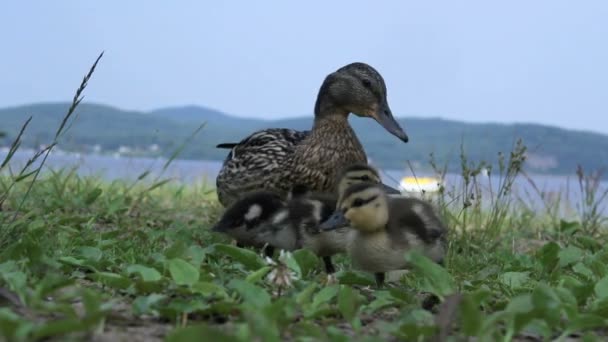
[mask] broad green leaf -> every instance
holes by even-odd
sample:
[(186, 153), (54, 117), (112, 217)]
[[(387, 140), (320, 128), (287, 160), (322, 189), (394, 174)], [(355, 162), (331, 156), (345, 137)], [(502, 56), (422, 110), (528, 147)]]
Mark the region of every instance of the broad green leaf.
[(185, 256), (187, 250), (187, 246), (186, 245), (183, 241), (179, 240), (175, 242), (169, 247), (164, 251), (164, 254), (167, 259), (181, 258)]
[(185, 285), (189, 286), (195, 284), (199, 279), (199, 270), (193, 266), (189, 263), (181, 259), (174, 258), (168, 261), (169, 269), (172, 278), (176, 284), (181, 285)]
[(341, 285), (338, 295), (338, 307), (340, 311), (343, 316), (347, 321), (352, 322), (355, 317), (357, 317), (357, 313), (359, 305), (359, 299), (357, 293), (349, 286), (345, 285)]
[(104, 284), (108, 286), (121, 289), (125, 289), (129, 287), (132, 283), (130, 279), (122, 276), (118, 274), (110, 272), (97, 272), (92, 274), (91, 273), (91, 278)]
[(85, 205), (91, 205), (102, 193), (102, 189), (98, 188), (96, 188), (92, 190), (86, 195), (84, 202), (85, 202)]
[(559, 245), (554, 242), (548, 242), (543, 247), (538, 250), (536, 254), (542, 263), (543, 267), (546, 272), (550, 272), (554, 269), (558, 262), (559, 258), (558, 256), (560, 249)]
[(601, 300), (608, 297), (608, 276), (606, 276), (599, 280), (595, 285), (594, 289), (595, 293), (599, 300)]
[(134, 300), (132, 305), (134, 314), (139, 315), (147, 314), (152, 312), (152, 307), (156, 304), (162, 300), (166, 298), (166, 295), (154, 293), (146, 296), (139, 296)]
[(86, 330), (87, 326), (84, 321), (78, 318), (68, 318), (65, 319), (49, 321), (41, 325), (36, 328), (33, 334), (33, 338), (36, 340), (42, 339), (44, 337), (48, 337), (60, 335), (65, 335), (68, 333)]
[(302, 290), (297, 293), (295, 298), (296, 302), (300, 305), (309, 305), (311, 302), (312, 295), (319, 285), (317, 283), (311, 282), (306, 288)]
[(259, 281), (265, 276), (272, 270), (272, 266), (265, 266), (251, 273), (246, 277), (246, 281), (253, 283), (255, 283)]
[(472, 294), (467, 293), (463, 295), (462, 300), (460, 304), (460, 308), (463, 332), (469, 336), (476, 337), (481, 328), (483, 319), (484, 318), (480, 310), (479, 306), (480, 304)]
[(204, 324), (200, 324), (187, 327), (175, 329), (168, 334), (165, 341), (168, 342), (194, 342), (207, 341), (230, 342), (240, 342), (240, 340), (234, 336), (228, 334), (217, 328)]
[(374, 278), (370, 273), (353, 270), (344, 270), (346, 271), (341, 271), (336, 274), (336, 278), (338, 279), (340, 284), (350, 285), (373, 286), (377, 284)]
[(93, 262), (98, 262), (102, 257), (102, 252), (99, 248), (87, 246), (84, 246), (79, 248), (79, 252), (81, 256), (88, 260), (95, 261)]
[(600, 328), (608, 326), (608, 320), (605, 318), (597, 315), (591, 314), (580, 314), (577, 318), (573, 319), (568, 325), (567, 330), (573, 333), (582, 332), (586, 330)]
[(66, 256), (64, 257), (59, 257), (58, 260), (63, 263), (66, 264), (73, 266), (85, 266), (85, 264), (84, 260), (72, 257), (73, 256)]
[(130, 275), (134, 273), (138, 274), (142, 279), (143, 281), (148, 282), (155, 282), (161, 280), (162, 276), (156, 269), (142, 265), (135, 264), (127, 267), (126, 272)]
[(234, 289), (239, 293), (246, 303), (250, 304), (252, 307), (261, 309), (271, 304), (271, 298), (267, 291), (262, 288), (255, 285), (246, 281), (239, 279), (232, 279), (227, 286)]
[(322, 304), (324, 304), (330, 302), (337, 294), (339, 289), (338, 285), (333, 285), (325, 287), (315, 295), (313, 299), (312, 306), (313, 308), (317, 308)]
[(532, 296), (528, 293), (512, 298), (505, 309), (505, 311), (512, 313), (526, 313), (532, 311), (534, 308), (532, 301)]
[(201, 267), (200, 266), (204, 260), (206, 255), (206, 249), (203, 248), (197, 245), (193, 245), (188, 248), (187, 252), (187, 256), (192, 264), (197, 267)]
[(205, 296), (216, 295), (223, 296), (221, 297), (225, 297), (227, 296), (226, 292), (223, 287), (220, 286), (210, 282), (198, 282), (193, 285), (192, 284), (191, 290), (192, 292), (201, 294)]
[(294, 336), (305, 336), (312, 339), (316, 341), (322, 341), (326, 340), (326, 337), (324, 329), (313, 323), (309, 321), (300, 321), (293, 326), (290, 330), (293, 332)]
[(580, 248), (573, 246), (569, 246), (559, 251), (558, 255), (559, 259), (559, 266), (564, 267), (574, 263), (578, 261), (583, 257), (584, 253)]
[(302, 276), (306, 276), (310, 274), (310, 272), (314, 271), (316, 267), (317, 267), (319, 263), (319, 259), (314, 253), (307, 249), (300, 249), (293, 252), (293, 256), (297, 262), (301, 270)]
[(572, 267), (573, 271), (589, 279), (593, 279), (594, 278), (594, 274), (592, 270), (587, 267), (584, 263), (580, 262), (578, 262)]
[(416, 251), (406, 253), (405, 257), (412, 267), (423, 279), (422, 286), (422, 290), (432, 293), (442, 298), (450, 294), (454, 293), (456, 286), (452, 277), (446, 269)]
[(215, 244), (214, 249), (219, 253), (227, 255), (234, 259), (243, 265), (250, 270), (256, 270), (266, 265), (266, 264), (260, 256), (253, 251), (226, 244)]
[(529, 278), (528, 272), (504, 272), (500, 277), (500, 281), (513, 289), (517, 289), (521, 288), (528, 282)]
[(561, 219), (559, 228), (560, 232), (564, 233), (569, 234), (576, 232), (580, 227), (580, 223), (576, 221), (568, 221), (562, 220)]

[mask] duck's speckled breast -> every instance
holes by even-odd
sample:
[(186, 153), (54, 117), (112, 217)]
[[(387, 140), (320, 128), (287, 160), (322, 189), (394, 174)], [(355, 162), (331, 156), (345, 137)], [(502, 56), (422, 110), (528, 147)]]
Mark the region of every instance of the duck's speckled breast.
[(314, 123), (318, 126), (313, 129), (310, 136), (297, 146), (291, 170), (291, 180), (292, 184), (300, 183), (309, 185), (315, 191), (334, 191), (338, 174), (345, 167), (355, 163), (367, 163), (367, 157), (361, 144), (346, 119), (336, 120), (326, 119), (326, 122)]

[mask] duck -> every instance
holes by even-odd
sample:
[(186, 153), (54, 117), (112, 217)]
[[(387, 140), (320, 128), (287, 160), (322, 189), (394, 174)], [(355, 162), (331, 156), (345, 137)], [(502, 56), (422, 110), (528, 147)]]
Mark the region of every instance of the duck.
[(341, 196), (335, 212), (318, 227), (323, 231), (332, 231), (347, 226), (353, 234), (349, 235), (346, 249), (354, 268), (368, 272), (373, 273), (378, 287), (383, 287), (386, 272), (404, 270), (408, 269), (405, 252), (416, 249), (435, 262), (443, 264), (447, 249), (447, 227), (436, 212), (431, 204), (418, 198), (401, 196), (395, 197), (388, 196), (380, 185), (369, 182), (361, 182), (348, 187)]
[(227, 208), (245, 194), (258, 190), (266, 190), (278, 193), (282, 198), (286, 198), (291, 188), (296, 184), (302, 184), (316, 192), (334, 193), (337, 175), (343, 166), (358, 163), (367, 163), (367, 156), (364, 149), (348, 121), (349, 114), (374, 119), (387, 131), (405, 143), (410, 139), (393, 115), (387, 100), (387, 89), (383, 78), (378, 71), (366, 63), (356, 62), (346, 65), (327, 75), (318, 92), (314, 110), (314, 120), (311, 130), (300, 131), (284, 128), (274, 128), (257, 130), (237, 143), (222, 143), (215, 146), (230, 150), (224, 161), (216, 179), (216, 189), (219, 202)]

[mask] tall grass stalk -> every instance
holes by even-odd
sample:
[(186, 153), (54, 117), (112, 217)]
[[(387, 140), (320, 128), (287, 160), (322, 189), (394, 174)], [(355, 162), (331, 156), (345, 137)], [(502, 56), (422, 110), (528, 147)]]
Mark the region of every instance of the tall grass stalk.
[[(13, 181), (8, 187), (0, 199), (0, 205), (3, 204), (15, 184), (33, 175), (33, 178), (30, 183), (14, 213), (12, 219), (12, 223), (16, 220), (21, 209), (31, 191), (33, 186), (37, 179), (51, 151), (58, 143), (61, 137), (65, 132), (66, 125), (83, 99), (82, 94), (94, 72), (97, 65), (105, 52), (101, 52), (83, 79), (74, 96), (71, 104), (58, 127), (53, 140), (48, 146), (37, 152), (27, 161), (25, 165), (13, 179)], [(28, 125), (32, 119), (31, 115), (23, 125), (19, 133), (11, 145), (9, 152), (0, 166), (0, 171), (8, 164), (21, 144), (21, 139)], [(42, 156), (40, 164), (35, 170), (28, 172), (29, 167), (35, 163)]]

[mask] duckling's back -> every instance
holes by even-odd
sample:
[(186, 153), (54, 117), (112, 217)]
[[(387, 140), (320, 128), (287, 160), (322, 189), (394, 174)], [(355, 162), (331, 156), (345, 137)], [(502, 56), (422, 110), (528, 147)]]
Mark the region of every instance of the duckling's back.
[(418, 198), (396, 197), (390, 199), (390, 217), (387, 227), (388, 233), (392, 238), (395, 244), (409, 245), (418, 244), (422, 247), (426, 255), (436, 261), (440, 262), (444, 258), (447, 246), (447, 228), (445, 224), (431, 204)]

